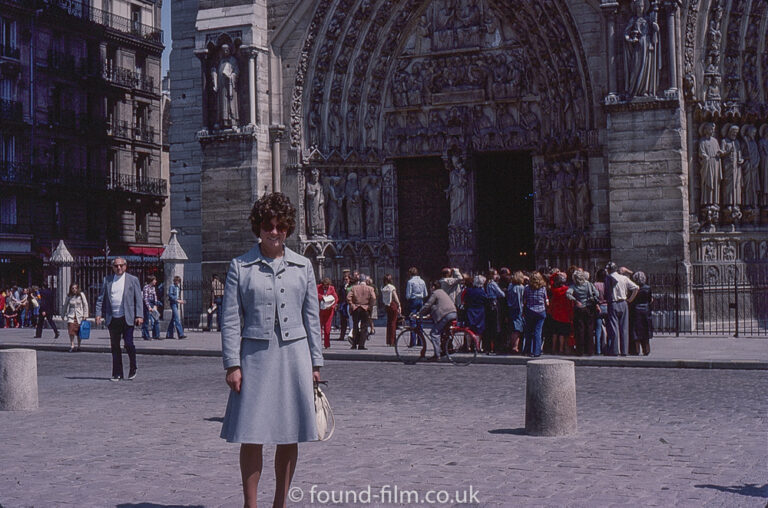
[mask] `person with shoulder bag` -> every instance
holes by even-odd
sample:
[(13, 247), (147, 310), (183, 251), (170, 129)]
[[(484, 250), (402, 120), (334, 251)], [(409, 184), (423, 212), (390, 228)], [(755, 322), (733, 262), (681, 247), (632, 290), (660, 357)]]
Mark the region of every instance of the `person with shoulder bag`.
[[(69, 352), (75, 352), (80, 350), (81, 343), (80, 328), (81, 323), (86, 320), (89, 314), (89, 309), (87, 300), (84, 293), (80, 291), (78, 284), (71, 284), (62, 309), (62, 315), (68, 326), (68, 332), (70, 339), (70, 348)], [(75, 346), (75, 337), (77, 337), (77, 346)]]

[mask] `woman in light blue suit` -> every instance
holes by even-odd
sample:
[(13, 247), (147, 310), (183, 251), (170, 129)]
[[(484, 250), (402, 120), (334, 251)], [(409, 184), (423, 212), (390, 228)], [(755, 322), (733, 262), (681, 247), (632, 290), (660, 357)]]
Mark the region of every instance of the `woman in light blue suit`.
[(251, 227), (260, 240), (250, 251), (232, 260), (227, 276), (223, 300), (222, 327), (222, 350), (227, 383), (231, 388), (221, 434), (229, 442), (241, 443), (240, 463), (246, 507), (256, 506), (258, 484), (262, 468), (262, 448), (264, 444), (277, 444), (275, 456), (276, 486), (274, 506), (284, 506), (298, 456), (298, 442), (317, 440), (312, 382), (320, 380), (319, 370), (323, 363), (319, 307), (314, 271), (309, 260), (284, 246), (285, 238), (294, 231), (296, 210), (284, 193), (272, 193), (264, 196), (254, 204), (250, 217)]

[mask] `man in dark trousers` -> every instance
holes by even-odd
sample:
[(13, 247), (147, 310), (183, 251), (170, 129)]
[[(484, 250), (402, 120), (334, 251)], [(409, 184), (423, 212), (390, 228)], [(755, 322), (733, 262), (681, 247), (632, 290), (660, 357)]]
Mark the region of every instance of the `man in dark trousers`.
[(137, 371), (136, 356), (136, 350), (133, 339), (134, 326), (141, 327), (143, 323), (143, 306), (142, 289), (138, 279), (134, 276), (126, 273), (127, 263), (124, 258), (117, 258), (112, 262), (113, 274), (105, 277), (96, 305), (95, 318), (97, 327), (104, 318), (109, 330), (113, 363), (111, 381), (118, 381), (123, 379), (123, 370), (122, 355), (120, 345), (122, 339), (129, 357), (130, 367), (128, 379), (134, 379)]
[(374, 288), (365, 284), (365, 276), (359, 275), (356, 280), (353, 275), (352, 284), (347, 293), (347, 302), (351, 311), (353, 322), (353, 338), (354, 342), (351, 349), (366, 350), (365, 346), (369, 333), (369, 315), (376, 301), (376, 297)]
[(55, 323), (53, 320), (53, 292), (48, 288), (47, 284), (42, 284), (40, 291), (40, 313), (36, 328), (35, 338), (41, 338), (44, 325), (44, 321), (47, 321), (54, 333), (56, 339), (59, 337), (59, 333)]

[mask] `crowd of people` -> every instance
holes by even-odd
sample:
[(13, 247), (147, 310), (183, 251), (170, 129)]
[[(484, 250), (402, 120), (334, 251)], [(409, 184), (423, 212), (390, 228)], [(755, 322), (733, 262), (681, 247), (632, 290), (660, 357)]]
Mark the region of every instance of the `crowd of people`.
[(39, 339), (46, 321), (54, 332), (56, 338), (60, 335), (52, 318), (53, 316), (54, 294), (44, 283), (43, 285), (26, 288), (14, 285), (0, 291), (0, 328), (35, 328), (36, 332), (35, 337)]
[(386, 345), (394, 346), (398, 321), (401, 317), (431, 314), (436, 323), (433, 334), (439, 335), (450, 320), (455, 320), (473, 330), (481, 339), (482, 352), (491, 355), (525, 355), (536, 358), (544, 352), (557, 355), (608, 356), (650, 354), (650, 340), (653, 335), (651, 316), (652, 293), (645, 273), (610, 263), (593, 275), (574, 265), (565, 270), (553, 267), (530, 272), (491, 268), (485, 273), (467, 274), (456, 268), (446, 267), (432, 284), (431, 292), (415, 266), (410, 269), (402, 303), (389, 273), (379, 289), (367, 275), (345, 270), (337, 289), (327, 277), (317, 286), (325, 348), (329, 347), (334, 314), (338, 315), (339, 340), (350, 340), (353, 349), (365, 349), (365, 342), (372, 333), (378, 292), (387, 316)]

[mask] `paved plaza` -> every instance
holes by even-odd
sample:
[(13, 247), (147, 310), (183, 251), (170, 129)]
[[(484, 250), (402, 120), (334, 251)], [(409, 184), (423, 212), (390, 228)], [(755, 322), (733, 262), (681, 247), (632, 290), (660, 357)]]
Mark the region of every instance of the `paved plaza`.
[[(576, 368), (579, 428), (571, 438), (535, 438), (524, 435), (525, 367), (514, 365), (477, 365), (458, 367), (447, 364), (406, 366), (393, 362), (329, 361), (323, 372), (337, 420), (337, 431), (330, 442), (302, 444), (294, 484), (295, 506), (320, 505), (338, 495), (370, 497), (370, 505), (390, 505), (404, 492), (450, 496), (448, 506), (471, 493), (480, 506), (764, 506), (768, 498), (766, 444), (767, 378), (764, 371), (590, 367)], [(218, 438), (227, 392), (220, 360), (210, 357), (140, 355), (138, 377), (133, 381), (109, 382), (110, 356), (102, 353), (38, 352), (40, 410), (0, 413), (0, 503), (4, 508), (33, 506), (156, 507), (181, 506), (242, 506), (236, 448)], [(267, 507), (273, 494), (272, 450), (269, 446), (260, 493)]]

